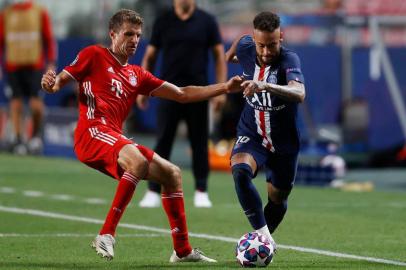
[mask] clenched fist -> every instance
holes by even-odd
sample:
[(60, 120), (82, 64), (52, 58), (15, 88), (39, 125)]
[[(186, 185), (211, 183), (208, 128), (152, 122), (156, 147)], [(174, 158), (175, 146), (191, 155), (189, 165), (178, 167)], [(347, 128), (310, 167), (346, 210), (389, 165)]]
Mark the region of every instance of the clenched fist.
[(54, 93), (57, 91), (54, 88), (56, 80), (56, 74), (54, 70), (48, 70), (47, 72), (43, 74), (41, 81), (41, 85), (42, 89), (48, 93)]

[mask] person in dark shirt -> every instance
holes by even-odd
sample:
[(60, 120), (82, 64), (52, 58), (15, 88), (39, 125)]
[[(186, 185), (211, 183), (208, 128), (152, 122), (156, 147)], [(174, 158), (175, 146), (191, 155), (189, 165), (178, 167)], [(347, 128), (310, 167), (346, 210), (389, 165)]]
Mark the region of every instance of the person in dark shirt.
[[(256, 16), (253, 22), (254, 27), (253, 36), (246, 35), (236, 40), (226, 54), (227, 61), (240, 63), (245, 80), (242, 84), (244, 89), (245, 105), (237, 127), (237, 138), (231, 156), (232, 175), (234, 179), (236, 192), (241, 205), (253, 229), (269, 238), (276, 250), (276, 245), (271, 235), (281, 222), (287, 210), (287, 200), (294, 183), (297, 166), (297, 160), (299, 148), (299, 136), (296, 124), (298, 102), (303, 102), (305, 95), (304, 79), (301, 69), (299, 57), (293, 51), (281, 46), (282, 38), (279, 16), (270, 12), (262, 12)], [(261, 199), (252, 181), (261, 166), (265, 169), (267, 182), (268, 202), (263, 210)]]
[[(208, 51), (212, 52), (214, 58), (217, 82), (222, 82), (226, 80), (227, 73), (222, 42), (217, 23), (213, 16), (196, 7), (194, 0), (173, 0), (173, 9), (165, 13), (156, 20), (153, 27), (151, 39), (141, 65), (147, 70), (153, 72), (159, 51), (163, 53), (163, 59), (160, 78), (179, 86), (191, 85), (206, 85), (208, 81)], [(165, 158), (169, 159), (173, 145), (178, 125), (181, 120), (185, 120), (192, 151), (192, 168), (195, 181), (195, 187), (194, 206), (199, 207), (212, 207), (207, 191), (207, 186), (209, 170), (208, 159), (208, 101), (198, 102), (190, 104), (181, 104), (167, 100), (160, 100), (157, 114), (158, 136), (155, 152)], [(160, 196), (161, 186), (155, 183), (149, 182), (147, 192), (140, 203), (140, 207), (158, 207), (160, 203)], [(225, 95), (212, 99), (214, 109), (219, 110), (225, 101)], [(137, 101), (140, 108), (147, 108), (146, 96), (140, 96)]]

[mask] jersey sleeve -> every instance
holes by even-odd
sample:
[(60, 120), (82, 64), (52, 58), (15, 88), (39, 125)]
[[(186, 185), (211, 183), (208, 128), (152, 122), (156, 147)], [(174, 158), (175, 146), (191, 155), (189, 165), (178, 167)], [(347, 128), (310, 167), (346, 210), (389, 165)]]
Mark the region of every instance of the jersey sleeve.
[(151, 92), (161, 86), (165, 81), (162, 80), (154, 76), (154, 75), (147, 71), (143, 69), (142, 69), (140, 73), (141, 73), (141, 82), (139, 94), (149, 96)]
[(304, 77), (301, 70), (301, 65), (300, 60), (297, 54), (292, 52), (288, 52), (290, 53), (287, 53), (282, 66), (286, 76), (286, 81), (288, 82), (292, 80), (304, 83)]
[(254, 58), (255, 56), (255, 45), (253, 40), (251, 36), (247, 35), (246, 35), (242, 37), (237, 44), (236, 50), (236, 54), (237, 58), (241, 61), (247, 60), (247, 58), (250, 59), (253, 57), (252, 53), (254, 52)]
[(66, 72), (71, 76), (77, 81), (80, 81), (90, 72), (92, 65), (95, 53), (95, 49), (91, 46), (86, 48), (79, 52), (79, 53), (70, 65), (65, 67), (64, 70)]

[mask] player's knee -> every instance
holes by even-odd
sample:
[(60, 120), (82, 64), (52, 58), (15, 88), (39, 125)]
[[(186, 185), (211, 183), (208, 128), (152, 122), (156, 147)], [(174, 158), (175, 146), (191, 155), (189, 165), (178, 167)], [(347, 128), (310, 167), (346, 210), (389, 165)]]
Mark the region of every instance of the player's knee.
[(149, 163), (148, 162), (146, 158), (142, 156), (138, 156), (135, 158), (127, 160), (126, 165), (125, 171), (126, 171), (135, 176), (142, 178), (146, 176), (148, 172)]
[(252, 170), (250, 166), (248, 164), (242, 163), (240, 163), (233, 166), (232, 167), (232, 171), (233, 177), (235, 184), (236, 188), (244, 186), (249, 185), (250, 182), (253, 176)]
[(290, 193), (290, 190), (281, 190), (274, 187), (270, 189), (270, 190), (268, 193), (268, 199), (274, 203), (275, 204), (282, 204), (286, 202)]
[(168, 169), (168, 176), (167, 176), (169, 181), (167, 182), (166, 187), (174, 190), (178, 190), (182, 188), (182, 184), (181, 171), (179, 167), (173, 164), (172, 163)]

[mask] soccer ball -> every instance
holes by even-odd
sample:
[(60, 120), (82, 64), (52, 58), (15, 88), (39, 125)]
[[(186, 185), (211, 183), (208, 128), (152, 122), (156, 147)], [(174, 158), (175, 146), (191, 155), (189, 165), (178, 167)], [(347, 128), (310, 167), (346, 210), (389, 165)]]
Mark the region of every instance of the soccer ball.
[(244, 235), (239, 239), (237, 243), (235, 252), (238, 263), (243, 267), (264, 267), (268, 265), (272, 260), (274, 253), (274, 249), (271, 243), (267, 237), (263, 235), (256, 232), (251, 232)]

